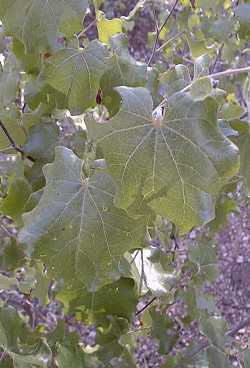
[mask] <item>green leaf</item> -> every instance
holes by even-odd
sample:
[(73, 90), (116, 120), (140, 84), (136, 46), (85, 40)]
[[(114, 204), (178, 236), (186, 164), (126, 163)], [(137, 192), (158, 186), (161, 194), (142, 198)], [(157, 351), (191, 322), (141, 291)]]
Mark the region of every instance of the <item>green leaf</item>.
[(119, 94), (114, 89), (114, 87), (125, 85), (131, 87), (145, 86), (147, 82), (148, 76), (146, 64), (140, 63), (135, 60), (129, 53), (128, 48), (128, 42), (127, 37), (123, 34), (119, 34), (111, 38), (111, 46), (114, 53), (110, 61), (111, 68), (112, 72), (109, 70), (105, 72), (101, 79), (101, 83), (100, 84), (103, 96), (102, 103), (108, 108), (109, 112), (113, 115), (118, 112), (120, 105), (121, 99)]
[(226, 102), (222, 107), (219, 115), (221, 119), (230, 120), (240, 118), (240, 117), (244, 112), (244, 110), (239, 103), (232, 101), (228, 102)]
[(6, 34), (14, 37), (20, 40), (25, 46), (25, 53), (31, 53), (35, 50), (45, 51), (50, 47), (55, 47), (57, 38), (59, 34), (59, 29), (68, 33), (68, 29), (64, 24), (74, 23), (78, 17), (81, 21), (88, 5), (88, 0), (50, 0), (44, 3), (44, 0), (4, 0), (0, 10), (0, 17), (3, 22)]
[(200, 241), (197, 246), (191, 245), (189, 248), (189, 256), (190, 260), (198, 265), (198, 270), (193, 278), (196, 284), (202, 284), (206, 281), (213, 281), (217, 277), (218, 271), (217, 249), (213, 241), (207, 241)]
[(249, 197), (250, 195), (250, 158), (249, 160), (250, 154), (250, 126), (248, 122), (239, 121), (235, 121), (231, 123), (232, 128), (238, 131), (240, 136), (231, 138), (236, 144), (239, 148), (240, 152), (240, 174), (242, 175), (247, 194)]
[(71, 113), (78, 115), (84, 112), (85, 109), (96, 104), (95, 100), (99, 85), (100, 79), (103, 74), (108, 68), (108, 53), (104, 46), (99, 41), (93, 40), (84, 50), (69, 48), (61, 49), (48, 59), (45, 74), (45, 80), (54, 88), (67, 96), (67, 105)]
[(13, 308), (7, 307), (0, 308), (0, 346), (11, 358), (14, 368), (33, 368), (38, 367), (47, 368), (47, 365), (51, 357), (51, 351), (46, 343), (36, 338), (29, 333), (21, 319)]
[(166, 217), (180, 227), (183, 233), (194, 226), (211, 220), (214, 216), (214, 207), (212, 195), (218, 192), (224, 182), (238, 171), (238, 150), (231, 142), (222, 135), (217, 125), (217, 105), (211, 97), (199, 102), (194, 102), (188, 94), (177, 94), (169, 99), (166, 113), (162, 121), (152, 118), (152, 100), (148, 91), (143, 88), (136, 88), (120, 87), (116, 89), (121, 94), (123, 101), (121, 108), (116, 116), (104, 124), (96, 123), (92, 120), (86, 121), (87, 126), (90, 137), (94, 137), (103, 150), (105, 159), (107, 160), (109, 173), (113, 176), (120, 189), (119, 194), (116, 199), (119, 206), (126, 208), (133, 202), (140, 187), (143, 182), (143, 195), (151, 196), (150, 206), (161, 216)]
[(179, 64), (170, 69), (166, 72), (161, 75), (160, 80), (161, 85), (164, 89), (167, 96), (170, 96), (191, 84), (191, 79), (189, 71), (189, 70), (186, 66)]
[(226, 333), (228, 328), (226, 323), (224, 319), (220, 317), (210, 317), (208, 318), (202, 318), (200, 321), (201, 332), (209, 339), (209, 341), (213, 346), (223, 350), (225, 347), (226, 337)]
[(205, 76), (209, 74), (209, 70), (210, 64), (211, 62), (210, 57), (208, 54), (204, 54), (196, 58), (194, 66), (194, 79), (197, 79), (203, 76)]
[(23, 251), (17, 242), (15, 238), (7, 239), (4, 243), (4, 239), (2, 238), (0, 243), (1, 247), (0, 259), (1, 269), (8, 272), (13, 271), (17, 268), (22, 266), (25, 262), (24, 254)]
[(55, 146), (58, 145), (59, 139), (59, 129), (57, 125), (53, 123), (40, 123), (36, 125), (30, 129), (29, 134), (28, 140), (23, 147), (23, 150), (27, 156), (30, 156), (37, 161), (47, 162), (51, 162), (54, 158), (54, 154)]
[[(14, 286), (17, 286), (17, 282), (16, 278), (13, 278), (5, 276), (1, 274), (0, 275), (0, 290), (8, 289)], [(1, 337), (0, 339), (1, 341)]]
[(248, 349), (244, 351), (243, 354), (244, 367), (247, 368), (249, 365), (250, 367), (250, 350)]
[(222, 351), (221, 351), (214, 347), (209, 347), (207, 350), (207, 354), (209, 362), (209, 368), (232, 368), (232, 365), (227, 354)]
[(190, 93), (194, 101), (199, 101), (204, 99), (210, 95), (211, 95), (212, 91), (212, 83), (210, 78), (200, 78), (202, 79), (198, 79), (193, 82), (190, 89)]
[(209, 229), (211, 229), (214, 233), (227, 224), (228, 215), (233, 212), (237, 212), (238, 210), (237, 204), (235, 200), (231, 198), (220, 198), (216, 203), (215, 215), (215, 219), (209, 223)]
[[(26, 138), (24, 130), (22, 124), (21, 119), (20, 112), (14, 104), (7, 109), (1, 109), (0, 112), (0, 119), (8, 132), (17, 145), (22, 145), (25, 141)], [(8, 148), (12, 148), (12, 147), (9, 140), (1, 127), (0, 128), (0, 150), (4, 150)]]
[(238, 19), (240, 23), (239, 36), (244, 40), (249, 41), (250, 37), (249, 38), (250, 24), (250, 4), (244, 3), (242, 3), (238, 5), (235, 10), (235, 15), (237, 19)]
[(164, 313), (162, 313), (156, 310), (156, 308), (151, 308), (149, 312), (152, 320), (152, 337), (154, 337), (158, 339), (160, 343), (160, 352), (163, 354), (168, 354), (174, 347), (179, 337), (177, 331), (174, 331), (173, 326), (174, 324), (170, 317), (169, 317)]
[(71, 366), (73, 367), (71, 368), (84, 368), (85, 366), (81, 354), (74, 352), (65, 347), (61, 345), (57, 348), (56, 360), (58, 368), (67, 368)]
[(42, 259), (48, 267), (51, 274), (57, 277), (62, 277), (68, 281), (74, 282), (78, 280), (92, 287), (101, 286), (119, 276), (117, 267), (123, 253), (135, 246), (143, 235), (142, 227), (128, 217), (125, 211), (115, 208), (113, 202), (115, 191), (115, 187), (111, 179), (107, 174), (99, 172), (88, 178), (83, 176), (82, 169), (83, 162), (68, 149), (64, 147), (57, 147), (54, 164), (49, 164), (44, 167), (44, 172), (46, 179), (46, 185), (41, 199), (37, 206), (31, 212), (24, 215), (23, 219), (25, 225), (20, 234), (19, 238), (22, 243), (26, 243), (34, 249), (34, 256)]
[(24, 175), (24, 169), (23, 162), (20, 158), (19, 162), (18, 169), (14, 171), (12, 175), (8, 178), (8, 189), (7, 194), (5, 198), (0, 199), (0, 213), (6, 215), (11, 216), (18, 224), (21, 219), (20, 217), (24, 211), (25, 206), (28, 199), (30, 195), (32, 190), (31, 186), (27, 180)]

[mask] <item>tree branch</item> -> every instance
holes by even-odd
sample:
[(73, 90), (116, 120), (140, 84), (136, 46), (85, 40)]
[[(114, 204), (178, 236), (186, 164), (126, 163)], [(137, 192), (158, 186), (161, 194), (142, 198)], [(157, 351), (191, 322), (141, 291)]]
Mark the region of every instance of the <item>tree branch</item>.
[(173, 13), (177, 5), (179, 0), (175, 0), (175, 1), (169, 13), (160, 27), (159, 28), (156, 19), (155, 20), (155, 26), (156, 36), (153, 47), (152, 52), (147, 64), (148, 68), (150, 66), (153, 59), (155, 55), (160, 34), (163, 29), (167, 23), (169, 19)]
[(210, 73), (213, 73), (219, 60), (221, 59), (222, 51), (224, 47), (224, 43), (222, 43), (219, 49), (213, 65), (211, 68)]
[[(210, 75), (203, 76), (198, 79), (200, 80), (210, 78), (219, 78), (224, 76), (241, 74), (244, 73), (250, 73), (250, 66), (247, 66), (247, 67), (232, 69), (228, 69), (224, 71), (210, 74)], [(182, 93), (186, 92), (190, 89), (193, 84), (193, 82), (192, 82), (181, 90), (179, 91), (178, 92), (178, 93)], [(160, 107), (165, 105), (166, 101), (166, 99), (164, 98), (155, 110)]]
[(27, 157), (30, 161), (35, 162), (35, 159), (30, 156), (26, 156), (23, 150), (16, 144), (14, 140), (10, 134), (2, 121), (0, 119), (0, 126), (11, 145), (17, 152), (21, 153), (22, 156)]
[[(249, 318), (244, 321), (243, 321), (237, 325), (237, 326), (230, 330), (225, 333), (225, 335), (231, 337), (235, 337), (239, 331), (243, 328), (248, 327), (250, 324), (250, 316)], [(209, 341), (203, 341), (202, 343), (198, 345), (190, 352), (185, 355), (184, 359), (187, 358), (191, 358), (203, 350), (209, 347), (210, 345)], [(183, 364), (177, 365), (177, 367), (175, 368), (183, 368), (184, 366), (184, 362)], [(186, 362), (185, 365), (186, 367)]]

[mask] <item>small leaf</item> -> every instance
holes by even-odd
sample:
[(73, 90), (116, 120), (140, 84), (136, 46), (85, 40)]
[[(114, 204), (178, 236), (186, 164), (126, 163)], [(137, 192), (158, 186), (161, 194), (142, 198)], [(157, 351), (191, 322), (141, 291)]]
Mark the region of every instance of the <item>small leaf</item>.
[(109, 44), (110, 40), (111, 37), (118, 33), (122, 33), (122, 20), (119, 18), (114, 18), (110, 20), (106, 18), (103, 12), (99, 11), (97, 13), (97, 26), (99, 38), (100, 41), (104, 43)]
[(211, 317), (207, 318), (204, 318), (200, 320), (201, 333), (208, 337), (209, 340), (212, 345), (222, 350), (225, 348), (226, 336), (226, 334), (228, 327), (224, 319), (220, 317)]
[(8, 181), (8, 189), (6, 197), (0, 200), (0, 213), (10, 216), (18, 223), (21, 221), (20, 217), (24, 210), (27, 201), (30, 195), (32, 190), (31, 186), (27, 180), (24, 175), (24, 169), (23, 162), (20, 158), (19, 162), (19, 166), (9, 178)]
[(172, 68), (167, 71), (160, 76), (160, 83), (163, 88), (164, 88), (165, 95), (170, 96), (186, 87), (191, 84), (191, 79), (189, 71), (187, 67), (183, 65), (179, 64)]
[(211, 95), (212, 91), (212, 83), (210, 78), (200, 78), (202, 79), (198, 79), (193, 82), (190, 89), (190, 93), (194, 101), (199, 101), (204, 99), (210, 95)]
[(37, 161), (47, 162), (51, 162), (54, 158), (54, 154), (55, 146), (58, 145), (59, 139), (59, 129), (57, 125), (50, 123), (39, 123), (30, 129), (28, 140), (23, 147), (23, 150), (27, 156), (30, 156)]
[[(14, 286), (17, 286), (17, 280), (14, 278), (8, 277), (1, 274), (0, 275), (0, 290), (8, 289)], [(1, 337), (0, 339), (1, 341)]]

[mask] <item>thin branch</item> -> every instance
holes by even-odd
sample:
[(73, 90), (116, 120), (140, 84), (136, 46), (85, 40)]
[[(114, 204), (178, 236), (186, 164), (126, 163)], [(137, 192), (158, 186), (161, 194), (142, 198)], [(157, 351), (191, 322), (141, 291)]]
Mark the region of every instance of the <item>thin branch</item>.
[(217, 64), (221, 58), (223, 47), (224, 49), (224, 43), (222, 43), (217, 53), (217, 55), (214, 62), (213, 66), (211, 68), (210, 73), (213, 73), (215, 69)]
[[(235, 337), (240, 330), (250, 325), (250, 316), (249, 318), (244, 321), (243, 321), (237, 325), (237, 326), (230, 330), (225, 333), (225, 335), (231, 337)], [(210, 345), (209, 341), (203, 341), (202, 343), (198, 345), (190, 352), (186, 354), (184, 358), (191, 358), (197, 354), (205, 349), (207, 349)], [(182, 368), (183, 366), (183, 364), (181, 364), (176, 367), (177, 368)]]
[(169, 13), (160, 27), (158, 26), (157, 21), (155, 21), (155, 25), (156, 35), (152, 51), (150, 58), (149, 58), (147, 66), (149, 67), (150, 66), (153, 59), (155, 55), (157, 49), (157, 45), (159, 40), (160, 34), (163, 29), (167, 23), (169, 19), (173, 13), (177, 5), (179, 0), (175, 0), (175, 1)]
[(2, 121), (0, 119), (0, 126), (3, 131), (5, 135), (9, 141), (13, 149), (14, 148), (17, 152), (21, 153), (22, 156), (26, 157), (33, 162), (35, 162), (34, 158), (33, 158), (30, 156), (25, 156), (25, 154), (23, 150), (16, 144), (14, 140), (10, 134)]
[(84, 35), (92, 26), (96, 24), (97, 20), (96, 18), (88, 24), (81, 32), (76, 35), (78, 39), (84, 36)]
[[(229, 75), (235, 75), (245, 73), (250, 73), (250, 66), (247, 66), (247, 67), (232, 69), (228, 69), (224, 71), (215, 73), (208, 75), (200, 77), (199, 80), (210, 78), (218, 78)], [(190, 89), (193, 84), (193, 82), (191, 82), (191, 83), (178, 92), (178, 93), (182, 93), (186, 92)], [(165, 106), (166, 104), (166, 98), (163, 98), (163, 99), (160, 103), (156, 108), (155, 110), (162, 106)]]
[(170, 38), (165, 42), (158, 48), (156, 49), (155, 53), (157, 53), (163, 50), (164, 48), (178, 37), (181, 37), (184, 33), (183, 31), (178, 33), (177, 34)]
[[(198, 80), (200, 80), (210, 78), (219, 78), (225, 76), (232, 75), (236, 75), (244, 73), (246, 73), (250, 72), (250, 66), (247, 66), (247, 67), (232, 69), (228, 69), (224, 71), (210, 74), (211, 75), (203, 76)], [(191, 83), (180, 91), (180, 93), (183, 92), (185, 92), (189, 90), (193, 83), (193, 82)]]
[(137, 316), (147, 309), (157, 298), (158, 297), (153, 297), (147, 304), (134, 314), (136, 315)]

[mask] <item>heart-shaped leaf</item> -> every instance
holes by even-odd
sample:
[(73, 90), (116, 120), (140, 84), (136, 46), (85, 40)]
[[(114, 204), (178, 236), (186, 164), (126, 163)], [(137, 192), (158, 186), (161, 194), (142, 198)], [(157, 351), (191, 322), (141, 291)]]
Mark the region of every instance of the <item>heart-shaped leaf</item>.
[(163, 119), (152, 117), (153, 105), (150, 93), (144, 88), (138, 88), (119, 87), (115, 89), (121, 94), (123, 101), (121, 108), (117, 115), (106, 123), (97, 123), (90, 119), (87, 123), (89, 136), (95, 138), (98, 144), (102, 147), (109, 171), (120, 188), (119, 195), (116, 199), (119, 206), (126, 208), (132, 203), (143, 181), (143, 193), (149, 200), (153, 199), (150, 203), (157, 213), (168, 218), (181, 228), (183, 232), (188, 231), (191, 227), (211, 220), (214, 216), (214, 210), (213, 195), (217, 194), (228, 178), (236, 173), (239, 167), (238, 150), (234, 144), (224, 137), (218, 127), (216, 102), (210, 97), (195, 103), (189, 94), (176, 94), (169, 99), (167, 110)]
[(34, 255), (42, 259), (49, 268), (49, 272), (56, 277), (62, 277), (69, 282), (78, 280), (83, 283), (94, 288), (102, 285), (118, 277), (118, 264), (124, 252), (134, 247), (138, 242), (139, 237), (144, 235), (140, 230), (137, 237), (138, 224), (127, 216), (125, 211), (114, 207), (113, 200), (115, 193), (115, 186), (110, 176), (101, 172), (93, 174), (90, 178), (83, 177), (82, 170), (83, 161), (76, 156), (72, 151), (64, 147), (56, 147), (55, 162), (44, 167), (46, 182), (43, 194), (37, 206), (30, 212), (23, 216), (25, 227), (21, 230), (19, 238), (22, 243), (27, 243), (30, 247), (34, 247)]

